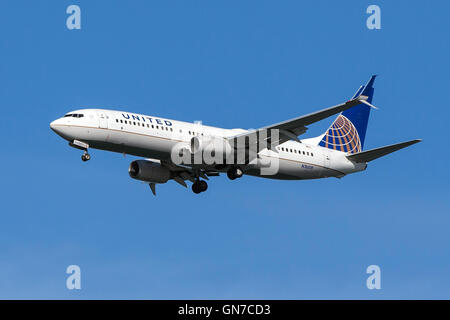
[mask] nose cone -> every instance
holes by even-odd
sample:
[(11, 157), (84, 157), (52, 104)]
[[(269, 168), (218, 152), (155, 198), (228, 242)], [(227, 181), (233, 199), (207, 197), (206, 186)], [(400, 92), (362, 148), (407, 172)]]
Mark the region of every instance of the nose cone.
[(50, 127), (55, 133), (64, 138), (65, 138), (64, 127), (65, 127), (63, 121), (64, 123), (63, 119), (60, 118), (55, 120), (50, 123)]
[(53, 120), (50, 124), (50, 128), (54, 131), (56, 126), (56, 119), (54, 122)]
[(50, 127), (55, 133), (59, 134), (60, 130), (60, 122), (58, 118), (57, 120), (55, 120), (50, 123)]

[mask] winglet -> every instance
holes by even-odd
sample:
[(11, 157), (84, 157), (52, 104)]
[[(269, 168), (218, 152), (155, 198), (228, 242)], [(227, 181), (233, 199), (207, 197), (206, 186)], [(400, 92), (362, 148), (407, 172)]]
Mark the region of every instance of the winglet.
[(362, 96), (371, 97), (373, 94), (373, 86), (375, 79), (378, 76), (373, 74), (366, 84), (359, 87), (359, 88), (354, 95), (351, 100), (356, 99), (357, 99)]
[(377, 75), (375, 74), (374, 76), (373, 74), (365, 86), (365, 88), (363, 92), (364, 94), (364, 91), (369, 90), (372, 88), (373, 88), (373, 84)]
[(365, 99), (359, 99), (357, 100), (369, 106), (370, 107), (375, 109), (378, 110), (379, 108), (373, 105), (366, 101), (367, 97), (368, 96), (364, 96)]
[(354, 99), (356, 99), (372, 108), (379, 110), (378, 109), (378, 108), (372, 105), (371, 102), (373, 95), (373, 90), (374, 90), (373, 86), (375, 79), (378, 75), (372, 75), (368, 82), (367, 82), (365, 86), (361, 86), (354, 96)]

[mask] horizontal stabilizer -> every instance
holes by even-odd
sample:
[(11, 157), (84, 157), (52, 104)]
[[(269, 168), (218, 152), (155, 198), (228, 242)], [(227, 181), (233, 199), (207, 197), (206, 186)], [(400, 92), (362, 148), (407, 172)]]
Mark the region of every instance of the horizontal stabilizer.
[(371, 161), (386, 155), (401, 149), (422, 141), (422, 140), (418, 139), (400, 143), (387, 146), (369, 150), (346, 156), (350, 160), (358, 163), (362, 163)]

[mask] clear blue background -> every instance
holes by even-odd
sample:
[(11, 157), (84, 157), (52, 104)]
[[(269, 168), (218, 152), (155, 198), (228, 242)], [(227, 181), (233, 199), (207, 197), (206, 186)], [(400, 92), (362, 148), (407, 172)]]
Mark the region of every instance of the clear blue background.
[[(7, 1), (0, 3), (0, 55), (1, 147), (0, 298), (143, 298), (160, 299), (183, 298), (259, 298), (282, 299), (325, 298), (377, 299), (382, 298), (450, 298), (450, 251), (449, 154), (446, 137), (449, 115), (449, 2), (445, 1), (130, 1)], [(79, 151), (71, 148), (49, 129), (49, 123), (69, 111), (83, 107), (107, 107), (230, 128), (256, 128), (346, 101), (373, 73), (380, 75), (376, 82), (374, 102), (381, 109), (371, 113), (365, 148), (371, 148), (420, 137), (424, 142), (369, 164), (368, 171), (339, 179), (287, 182), (246, 177), (234, 182), (223, 176), (213, 179), (207, 192), (197, 196), (172, 181), (158, 188), (155, 198), (146, 185), (130, 179), (126, 169), (133, 158), (92, 149), (93, 160), (82, 164)], [(82, 267), (82, 290), (66, 290), (66, 267), (72, 263)], [(366, 8), (374, 2), (382, 9), (382, 30), (366, 29)], [(66, 29), (66, 7), (77, 3), (82, 9), (82, 30)], [(366, 268), (373, 263), (382, 267), (381, 290), (366, 289)], [(305, 137), (317, 136), (329, 126), (332, 118), (311, 126)]]

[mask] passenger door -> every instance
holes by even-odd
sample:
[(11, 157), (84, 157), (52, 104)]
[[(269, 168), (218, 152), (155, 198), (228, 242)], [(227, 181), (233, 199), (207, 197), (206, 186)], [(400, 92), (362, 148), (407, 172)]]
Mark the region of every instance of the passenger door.
[(106, 112), (101, 111), (99, 113), (98, 111), (99, 124), (99, 128), (108, 128), (108, 124), (107, 117), (105, 113)]

